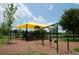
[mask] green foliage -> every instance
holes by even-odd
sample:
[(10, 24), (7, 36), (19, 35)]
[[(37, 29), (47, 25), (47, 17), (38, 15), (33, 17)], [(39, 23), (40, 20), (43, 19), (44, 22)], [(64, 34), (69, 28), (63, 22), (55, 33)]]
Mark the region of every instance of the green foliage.
[(12, 34), (16, 37), (14, 38), (21, 38), (22, 36), (22, 31), (24, 30), (18, 29), (14, 29), (16, 30), (12, 30)]
[(12, 4), (8, 4), (8, 8), (7, 6), (5, 13), (4, 11), (4, 23), (5, 23), (8, 30), (12, 30), (12, 25), (15, 19), (14, 16), (17, 9), (17, 7), (15, 7), (13, 3)]
[(65, 10), (63, 15), (62, 16), (60, 21), (60, 25), (61, 25), (63, 30), (70, 31), (73, 33), (73, 41), (75, 38), (75, 34), (78, 34), (79, 30), (79, 9), (74, 8), (70, 8), (72, 9)]
[(73, 40), (73, 37), (67, 37), (69, 38), (65, 37), (64, 36), (63, 41), (66, 41), (66, 43), (68, 38), (69, 42), (79, 42), (79, 37), (75, 37), (75, 40)]
[(41, 30), (38, 30), (34, 31), (34, 34), (36, 38), (41, 38)]
[(60, 22), (61, 27), (62, 25), (63, 30), (74, 31), (72, 30), (77, 30), (78, 32), (79, 28), (79, 9), (76, 9), (72, 8), (68, 10), (65, 10), (64, 14), (62, 16)]
[(2, 25), (4, 28), (1, 29), (5, 29), (1, 32), (4, 33), (2, 32), (7, 33), (8, 37), (9, 35), (8, 44), (10, 39), (11, 41), (12, 30), (12, 26), (15, 19), (14, 16), (17, 9), (17, 7), (15, 7), (13, 3), (9, 4), (8, 5), (8, 6), (4, 12), (4, 21)]
[(8, 30), (5, 23), (3, 23), (5, 22), (1, 23), (0, 30), (0, 34), (6, 36), (8, 34)]
[(4, 20), (1, 24), (0, 29), (0, 33), (3, 35), (12, 35), (10, 33), (12, 30), (12, 25), (15, 19), (14, 16), (17, 9), (17, 7), (15, 7), (13, 3), (12, 4), (8, 4), (8, 5), (5, 11), (4, 12), (3, 17), (4, 15), (4, 19), (2, 20)]
[(39, 30), (34, 31), (34, 34), (36, 38), (41, 38), (42, 37), (42, 33), (44, 38), (45, 38), (47, 34), (46, 30), (43, 30), (43, 34), (41, 29)]

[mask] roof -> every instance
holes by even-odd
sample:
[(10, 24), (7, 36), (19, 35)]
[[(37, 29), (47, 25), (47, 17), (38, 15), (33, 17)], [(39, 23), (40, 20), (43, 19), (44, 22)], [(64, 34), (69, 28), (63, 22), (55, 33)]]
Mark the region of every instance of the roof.
[(43, 28), (47, 26), (47, 25), (42, 24), (38, 23), (31, 22), (24, 24), (22, 24), (15, 27), (17, 28), (26, 28), (26, 24), (27, 26), (27, 28), (32, 29), (34, 29), (35, 26), (40, 26), (38, 27)]

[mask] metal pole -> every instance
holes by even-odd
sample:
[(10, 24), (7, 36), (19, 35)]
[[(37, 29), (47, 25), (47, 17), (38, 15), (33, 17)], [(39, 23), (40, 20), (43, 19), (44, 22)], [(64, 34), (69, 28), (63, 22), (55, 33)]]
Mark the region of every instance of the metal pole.
[(43, 28), (42, 30), (42, 44), (44, 47), (44, 41), (43, 32)]
[(26, 40), (28, 40), (27, 36), (28, 32), (27, 27), (27, 23), (26, 26)]
[(52, 40), (51, 37), (51, 29), (49, 27), (50, 33), (50, 41), (49, 39), (50, 43), (50, 47), (51, 45)]
[(67, 32), (67, 49), (69, 52), (69, 36)]
[(58, 22), (56, 25), (56, 37), (57, 41), (56, 39), (57, 43), (57, 54), (59, 52), (58, 43)]

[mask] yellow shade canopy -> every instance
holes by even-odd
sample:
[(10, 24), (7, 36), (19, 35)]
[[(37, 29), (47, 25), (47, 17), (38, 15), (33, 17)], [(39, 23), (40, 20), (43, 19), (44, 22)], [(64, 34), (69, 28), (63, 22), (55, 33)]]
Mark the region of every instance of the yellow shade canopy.
[(40, 26), (38, 27), (43, 28), (47, 26), (47, 25), (37, 23), (29, 22), (31, 23), (22, 24), (15, 27), (18, 28), (26, 28), (27, 25), (27, 28), (32, 29), (36, 28), (34, 27), (36, 26)]

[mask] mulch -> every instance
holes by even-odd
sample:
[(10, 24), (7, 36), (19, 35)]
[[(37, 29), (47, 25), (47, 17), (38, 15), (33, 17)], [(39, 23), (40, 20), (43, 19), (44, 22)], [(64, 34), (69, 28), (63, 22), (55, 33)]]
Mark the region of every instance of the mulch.
[(49, 41), (50, 40), (45, 40), (44, 43), (45, 44), (43, 47), (41, 40), (38, 40), (37, 43), (34, 39), (34, 41), (28, 41), (17, 39), (15, 40), (14, 40), (12, 44), (4, 44), (4, 45), (0, 47), (0, 54), (3, 55), (12, 54), (10, 55), (17, 54), (21, 54), (28, 53), (33, 51), (37, 51), (46, 53), (50, 55), (71, 55), (69, 54), (75, 55), (79, 54), (79, 53), (75, 53), (73, 50), (73, 48), (79, 47), (79, 42), (70, 42), (70, 50), (68, 53), (67, 48), (67, 42), (59, 41), (59, 53), (57, 53), (56, 47), (56, 43), (53, 41), (56, 39), (53, 39), (51, 47)]

